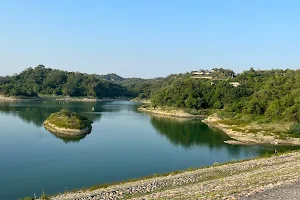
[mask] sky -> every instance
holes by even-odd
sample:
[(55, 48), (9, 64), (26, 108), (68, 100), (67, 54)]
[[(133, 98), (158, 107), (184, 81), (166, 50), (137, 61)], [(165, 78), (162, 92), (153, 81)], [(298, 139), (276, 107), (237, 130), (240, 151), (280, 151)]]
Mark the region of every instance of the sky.
[(20, 72), (29, 67), (34, 67), (41, 64), (51, 68), (97, 74), (115, 73), (124, 77), (138, 77), (149, 78), (166, 76), (175, 73), (183, 73), (194, 70), (216, 68), (227, 68), (239, 73), (252, 67), (256, 69), (268, 69), (279, 68), (300, 69), (299, 55), (300, 51), (300, 1), (254, 0), (180, 0), (84, 0), (35, 0), (0, 0), (0, 76), (9, 75)]

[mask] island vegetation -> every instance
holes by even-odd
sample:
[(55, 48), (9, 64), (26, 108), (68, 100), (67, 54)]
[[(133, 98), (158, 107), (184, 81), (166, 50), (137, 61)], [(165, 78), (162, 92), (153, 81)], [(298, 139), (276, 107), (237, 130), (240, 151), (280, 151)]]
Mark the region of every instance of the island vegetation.
[(44, 124), (45, 128), (51, 132), (68, 136), (81, 136), (90, 133), (92, 128), (91, 124), (94, 123), (86, 117), (70, 111), (65, 109), (63, 109), (58, 112), (52, 114), (45, 120)]

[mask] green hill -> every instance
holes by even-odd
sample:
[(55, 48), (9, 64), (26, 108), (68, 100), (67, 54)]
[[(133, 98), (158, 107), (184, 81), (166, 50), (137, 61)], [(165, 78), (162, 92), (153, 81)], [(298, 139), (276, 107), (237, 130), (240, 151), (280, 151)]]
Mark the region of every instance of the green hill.
[(28, 97), (42, 95), (59, 95), (75, 97), (94, 97), (103, 98), (124, 97), (128, 97), (132, 96), (131, 92), (126, 88), (118, 84), (98, 78), (92, 75), (85, 74), (77, 72), (69, 72), (48, 68), (46, 68), (42, 65), (40, 65), (35, 68), (30, 68), (26, 69), (18, 75), (7, 77), (0, 79), (0, 90), (4, 95), (11, 96), (26, 96)]

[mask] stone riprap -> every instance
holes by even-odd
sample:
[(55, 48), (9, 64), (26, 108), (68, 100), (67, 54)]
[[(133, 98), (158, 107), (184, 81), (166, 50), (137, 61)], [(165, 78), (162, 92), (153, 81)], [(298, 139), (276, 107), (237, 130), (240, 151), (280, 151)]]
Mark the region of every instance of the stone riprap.
[(53, 200), (64, 199), (74, 199), (78, 200), (97, 199), (132, 199), (136, 200), (145, 199), (234, 199), (245, 198), (259, 192), (282, 185), (290, 183), (295, 181), (300, 180), (300, 152), (296, 152), (283, 155), (257, 159), (242, 162), (210, 167), (191, 171), (187, 171), (179, 174), (171, 174), (167, 176), (147, 179), (134, 182), (129, 182), (98, 189), (92, 191), (88, 190), (71, 193), (66, 193), (52, 197)]

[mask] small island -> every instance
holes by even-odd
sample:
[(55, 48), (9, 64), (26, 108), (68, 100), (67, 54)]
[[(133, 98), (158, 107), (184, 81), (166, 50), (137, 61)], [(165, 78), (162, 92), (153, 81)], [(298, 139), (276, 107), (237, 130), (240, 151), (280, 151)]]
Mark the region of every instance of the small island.
[(44, 125), (45, 129), (52, 133), (69, 137), (79, 137), (90, 133), (92, 129), (91, 123), (92, 124), (93, 122), (86, 117), (80, 115), (74, 112), (64, 109), (63, 109), (58, 112), (52, 114), (45, 120)]

